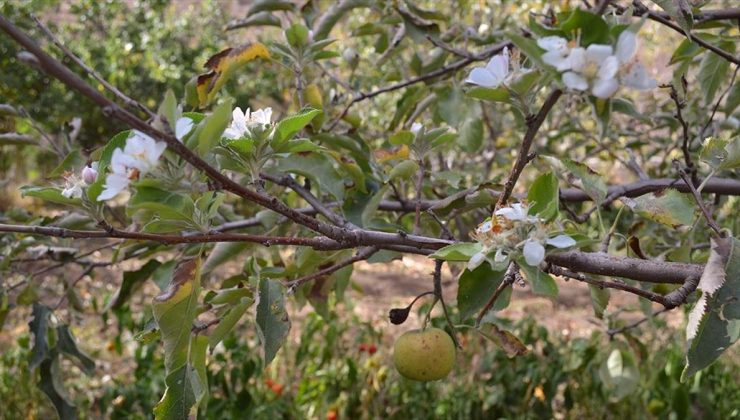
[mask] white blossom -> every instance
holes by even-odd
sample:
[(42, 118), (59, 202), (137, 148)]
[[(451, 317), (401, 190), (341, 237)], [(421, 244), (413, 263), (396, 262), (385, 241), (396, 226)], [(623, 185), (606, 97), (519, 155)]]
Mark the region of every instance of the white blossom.
[(166, 148), (165, 142), (157, 142), (147, 135), (134, 129), (132, 134), (127, 140), (123, 149), (117, 147), (113, 152), (110, 165), (111, 169), (111, 173), (106, 176), (106, 181), (103, 190), (96, 200), (100, 201), (109, 200), (128, 187), (132, 179), (137, 179), (154, 169), (158, 163), (160, 157)]
[(484, 262), (486, 258), (485, 252), (486, 251), (482, 250), (472, 256), (468, 262), (467, 267), (468, 270), (471, 271), (475, 270), (478, 267)]
[(503, 53), (493, 56), (489, 61), (485, 67), (477, 67), (472, 70), (465, 82), (475, 84), (483, 87), (494, 88), (504, 83), (510, 73), (509, 56), (508, 48), (504, 48)]
[(499, 209), (494, 212), (494, 215), (502, 216), (511, 221), (522, 221), (526, 223), (533, 223), (539, 221), (539, 217), (528, 215), (528, 208), (525, 204), (521, 203), (515, 203), (510, 207), (504, 207)]
[(178, 140), (182, 141), (185, 136), (190, 133), (194, 125), (194, 121), (188, 117), (181, 117), (176, 121), (175, 128), (175, 135)]
[(421, 131), (422, 133), (423, 128), (424, 128), (422, 124), (417, 122), (414, 122), (410, 128), (410, 130), (414, 135), (418, 136)]
[(562, 77), (563, 83), (570, 89), (582, 91), (590, 89), (592, 94), (599, 98), (610, 98), (620, 86), (616, 76), (619, 69), (619, 59), (613, 53), (613, 49), (610, 45), (592, 44), (585, 49), (580, 47), (572, 49), (569, 56), (570, 71), (565, 72)]
[(65, 177), (66, 182), (65, 187), (61, 193), (64, 197), (69, 198), (81, 198), (82, 196), (84, 182), (74, 174), (70, 173)]
[(604, 99), (612, 97), (621, 85), (640, 90), (652, 89), (657, 86), (657, 82), (648, 76), (646, 69), (634, 59), (637, 52), (637, 38), (634, 32), (625, 29), (620, 35), (616, 44), (616, 49), (610, 45), (600, 44), (592, 44), (585, 48), (581, 47), (569, 48), (568, 42), (565, 38), (554, 36), (543, 37), (537, 41), (538, 45), (546, 51), (541, 57), (544, 62), (562, 72), (562, 81), (568, 89), (579, 91), (588, 91), (596, 97)]
[(549, 65), (554, 67), (559, 71), (570, 70), (570, 62), (569, 58), (570, 50), (568, 45), (568, 41), (564, 38), (556, 36), (548, 36), (538, 39), (537, 42), (538, 46), (546, 50), (546, 52), (541, 57), (544, 62)]
[(238, 139), (243, 137), (249, 133), (249, 128), (258, 126), (271, 124), (272, 109), (270, 108), (259, 109), (253, 112), (248, 107), (244, 113), (240, 107), (236, 107), (232, 113), (232, 121), (230, 125), (224, 132), (224, 137), (231, 139)]
[[(535, 267), (544, 261), (545, 257), (545, 248), (542, 242), (531, 237), (525, 241), (522, 252), (528, 265)], [(561, 234), (555, 237), (546, 239), (545, 244), (554, 246), (558, 248), (565, 248), (573, 246), (577, 243), (575, 240), (569, 236)]]

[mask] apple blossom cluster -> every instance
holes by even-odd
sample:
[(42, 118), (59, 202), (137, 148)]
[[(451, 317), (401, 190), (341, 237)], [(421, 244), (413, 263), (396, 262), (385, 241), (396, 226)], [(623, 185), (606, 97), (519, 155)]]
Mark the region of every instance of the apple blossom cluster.
[(647, 72), (643, 65), (636, 61), (635, 57), (637, 50), (637, 38), (634, 32), (626, 30), (620, 34), (616, 46), (601, 44), (592, 44), (585, 47), (575, 46), (571, 47), (567, 39), (556, 36), (549, 36), (538, 39), (537, 45), (546, 51), (541, 57), (546, 64), (553, 67), (562, 74), (562, 80), (567, 88), (577, 91), (588, 91), (596, 97), (604, 99), (613, 96), (621, 85), (638, 90), (648, 90), (657, 87), (657, 82), (648, 76)]
[(224, 131), (223, 136), (229, 139), (238, 139), (244, 137), (253, 137), (251, 131), (252, 129), (259, 128), (264, 128), (265, 125), (271, 125), (272, 110), (270, 107), (262, 109), (259, 109), (253, 112), (248, 107), (244, 113), (240, 107), (236, 107), (232, 113), (232, 121), (229, 127)]
[[(166, 143), (156, 141), (149, 136), (137, 130), (133, 130), (131, 134), (127, 139), (124, 148), (116, 148), (113, 153), (110, 164), (111, 173), (107, 174), (103, 191), (97, 196), (97, 201), (104, 201), (112, 199), (127, 188), (132, 180), (136, 180), (150, 172), (157, 166), (159, 158), (166, 148)], [(181, 117), (176, 121), (175, 128), (176, 138), (181, 141), (192, 129), (194, 125), (193, 120), (187, 117)]]
[(468, 263), (467, 268), (473, 270), (486, 261), (496, 270), (504, 269), (508, 266), (511, 255), (520, 252), (528, 265), (536, 267), (544, 261), (546, 252), (545, 246), (549, 245), (559, 248), (567, 248), (576, 245), (576, 241), (568, 235), (562, 234), (553, 237), (549, 237), (549, 229), (542, 219), (535, 215), (529, 215), (527, 205), (523, 203), (515, 203), (510, 207), (506, 207), (496, 210), (492, 218), (479, 225), (476, 230), (471, 236), (482, 245), (482, 250), (472, 256)]

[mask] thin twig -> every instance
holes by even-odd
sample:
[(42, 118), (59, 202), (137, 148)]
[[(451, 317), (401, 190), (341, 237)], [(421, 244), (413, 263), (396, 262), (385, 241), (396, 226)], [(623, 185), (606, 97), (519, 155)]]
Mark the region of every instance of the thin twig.
[[(689, 126), (687, 122), (683, 117), (682, 110), (685, 106), (685, 99), (683, 100), (678, 97), (678, 92), (673, 84), (669, 85), (671, 98), (674, 102), (676, 106), (676, 111), (675, 116), (682, 128), (682, 132), (683, 136), (682, 149), (685, 164), (690, 174), (693, 183), (697, 183), (697, 177), (696, 170), (692, 161), (689, 148), (690, 146), (690, 137)], [(684, 86), (684, 93), (687, 89), (686, 88), (687, 83), (686, 78), (682, 76), (681, 80)]]
[(693, 182), (690, 178), (685, 169), (681, 168), (678, 161), (674, 159), (673, 164), (686, 184), (688, 185), (697, 204), (704, 216), (709, 226), (718, 236), (722, 237), (723, 235), (720, 228), (707, 208), (700, 194), (694, 186)]
[[(643, 3), (638, 0), (634, 0), (633, 4), (635, 7), (635, 15), (640, 15), (647, 14), (648, 18), (664, 25), (683, 35), (687, 35), (681, 27), (675, 24), (658, 14), (648, 9)], [(701, 37), (694, 36), (690, 36), (691, 41), (713, 52), (728, 61), (737, 65), (740, 64), (740, 59), (702, 39)], [(626, 8), (614, 5), (621, 14), (627, 9)]]
[(519, 266), (515, 263), (512, 262), (507, 269), (501, 282), (493, 294), (478, 315), (475, 322), (475, 327), (479, 328), (483, 318), (494, 305), (497, 299), (506, 288), (512, 285), (516, 281), (519, 270)]
[(733, 88), (738, 71), (740, 69), (740, 65), (736, 65), (732, 77), (728, 86), (727, 87), (716, 101), (714, 105), (711, 113), (705, 124), (702, 129), (699, 135), (700, 139), (704, 138), (706, 131), (712, 122), (717, 111), (721, 103), (724, 98), (730, 91)]
[(555, 89), (549, 94), (536, 116), (529, 116), (527, 123), (527, 130), (521, 144), (518, 152), (517, 159), (504, 185), (504, 189), (498, 199), (496, 207), (503, 207), (506, 203), (511, 195), (517, 181), (527, 163), (530, 159), (529, 154), (529, 150), (539, 129), (550, 111), (563, 93), (561, 89)]
[(294, 290), (306, 283), (315, 279), (326, 276), (345, 267), (353, 264), (356, 262), (366, 260), (379, 250), (377, 247), (368, 247), (357, 251), (355, 255), (342, 261), (313, 273), (285, 283), (283, 284), (290, 290)]
[(385, 93), (401, 89), (418, 83), (427, 81), (459, 70), (476, 61), (482, 61), (487, 59), (501, 51), (506, 47), (511, 46), (511, 42), (502, 42), (491, 47), (473, 58), (465, 58), (454, 62), (437, 70), (391, 85), (366, 93), (360, 92), (354, 96), (352, 100), (348, 103), (342, 111), (333, 121), (328, 127), (328, 131), (333, 130), (342, 118), (346, 116), (350, 108), (356, 104), (379, 95)]
[(665, 304), (664, 296), (660, 294), (634, 287), (621, 282), (599, 280), (588, 277), (580, 273), (574, 272), (555, 265), (549, 264), (546, 270), (550, 273), (559, 276), (566, 277), (590, 284), (602, 288), (610, 288), (625, 291), (642, 297), (656, 303)]
[(665, 307), (661, 309), (654, 312), (650, 315), (640, 319), (632, 323), (619, 328), (609, 329), (605, 332), (609, 335), (610, 339), (614, 337), (615, 335), (623, 333), (629, 330), (637, 327), (647, 321), (650, 320), (659, 315), (674, 309), (674, 308)]
[(53, 43), (71, 60), (80, 67), (90, 76), (100, 83), (104, 88), (112, 93), (128, 106), (139, 110), (147, 114), (148, 118), (155, 118), (156, 114), (139, 102), (126, 95), (114, 86), (107, 82), (103, 77), (98, 74), (82, 60), (78, 57), (59, 40), (49, 29), (44, 23), (35, 16), (33, 16), (33, 20), (44, 35)]
[(441, 277), (441, 271), (444, 261), (442, 260), (435, 260), (435, 267), (433, 275), (434, 289), (435, 298), (438, 299), (441, 304), (446, 321), (450, 330), (450, 334), (456, 347), (462, 348), (456, 335), (456, 330), (449, 315), (446, 303), (445, 303), (442, 290)]

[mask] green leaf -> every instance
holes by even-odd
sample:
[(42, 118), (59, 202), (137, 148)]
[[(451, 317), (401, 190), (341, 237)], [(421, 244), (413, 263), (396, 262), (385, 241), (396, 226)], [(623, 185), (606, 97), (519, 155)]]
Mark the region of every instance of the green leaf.
[(735, 83), (733, 84), (725, 102), (724, 111), (727, 116), (732, 115), (735, 110), (740, 104), (740, 83)]
[(123, 279), (119, 288), (111, 299), (105, 311), (112, 309), (114, 310), (119, 309), (123, 304), (127, 302), (132, 293), (148, 279), (161, 264), (157, 260), (151, 259), (137, 271), (128, 271), (123, 273)]
[(700, 159), (706, 162), (717, 170), (734, 169), (740, 167), (740, 137), (736, 137), (731, 140), (727, 140), (715, 138), (709, 138), (704, 143), (700, 155)]
[(691, 31), (693, 27), (693, 16), (690, 5), (687, 0), (651, 0), (664, 10), (681, 28), (689, 39), (691, 38)]
[[(697, 77), (702, 91), (704, 94), (704, 104), (711, 104), (719, 88), (725, 80), (729, 72), (730, 64), (728, 61), (711, 51), (707, 51), (701, 61)], [(724, 42), (719, 44), (719, 47), (731, 53), (735, 51), (735, 46), (734, 42), (730, 43)]]
[(636, 391), (639, 384), (640, 374), (633, 357), (630, 353), (618, 349), (614, 349), (602, 365), (599, 371), (600, 378), (604, 386), (608, 391), (609, 399), (613, 402), (619, 401)]
[(64, 391), (58, 356), (49, 359), (45, 359), (39, 366), (39, 380), (37, 384), (40, 389), (48, 396), (55, 408), (60, 420), (72, 420), (78, 418), (77, 409), (68, 398)]
[(583, 190), (595, 203), (600, 204), (605, 200), (608, 191), (606, 183), (601, 175), (586, 165), (568, 158), (557, 158), (549, 156), (542, 156), (558, 174), (565, 174), (566, 172), (570, 174), (566, 179), (568, 183)]
[(510, 95), (508, 90), (502, 87), (500, 88), (474, 87), (467, 90), (466, 93), (467, 96), (473, 98), (487, 101), (492, 102), (497, 102), (510, 103)]
[(691, 225), (693, 221), (695, 208), (694, 203), (685, 195), (673, 189), (668, 189), (631, 199), (625, 197), (621, 199), (622, 202), (642, 217), (673, 227), (686, 226)]
[(313, 152), (322, 150), (322, 147), (312, 142), (308, 139), (302, 138), (304, 139), (297, 139), (291, 140), (286, 143), (282, 144), (275, 152), (280, 153), (294, 153)]
[(285, 11), (291, 11), (295, 9), (295, 5), (292, 1), (286, 0), (255, 0), (251, 5), (247, 14), (249, 16), (253, 15), (253, 14), (265, 11), (276, 11), (280, 10)]
[(209, 346), (212, 352), (218, 343), (220, 343), (233, 329), (236, 324), (242, 317), (252, 303), (251, 299), (244, 297), (237, 303), (229, 308), (225, 314), (221, 316), (221, 319), (209, 336)]
[(532, 287), (532, 291), (536, 294), (554, 298), (558, 296), (558, 287), (554, 279), (548, 274), (536, 267), (529, 266), (522, 256), (516, 259), (516, 260), (526, 278), (530, 283)]
[(419, 170), (419, 165), (413, 160), (405, 160), (400, 162), (393, 167), (389, 173), (388, 178), (388, 182), (396, 179), (406, 179), (410, 178), (416, 174)]
[(687, 355), (687, 364), (681, 376), (682, 382), (699, 371), (707, 367), (736, 342), (740, 336), (740, 240), (732, 237), (712, 239), (710, 255), (698, 285), (701, 296), (689, 315), (687, 329), (688, 348)]
[(566, 32), (573, 32), (580, 29), (580, 45), (584, 47), (594, 43), (605, 44), (610, 44), (610, 34), (609, 27), (601, 16), (588, 12), (579, 8), (575, 8), (567, 17), (558, 17), (561, 22), (559, 26), (562, 31)]
[(307, 107), (298, 112), (298, 113), (285, 118), (278, 123), (275, 130), (276, 141), (279, 143), (284, 142), (290, 139), (306, 126), (318, 115), (323, 111), (313, 108)]
[(540, 79), (541, 74), (537, 69), (533, 70), (527, 71), (518, 75), (511, 81), (510, 85), (511, 89), (519, 95), (524, 96), (530, 92)]
[(481, 148), (483, 141), (483, 124), (481, 120), (469, 118), (465, 120), (460, 130), (459, 137), (457, 142), (467, 153), (475, 153)]
[(68, 198), (62, 195), (61, 192), (58, 188), (46, 187), (23, 186), (20, 189), (22, 197), (27, 197), (25, 196), (40, 198), (46, 201), (68, 205), (73, 205), (77, 206), (81, 205), (81, 200), (76, 198)]
[[(493, 294), (502, 281), (505, 271), (493, 271), (489, 264), (484, 263), (472, 271), (464, 270), (458, 280), (457, 304), (461, 320), (465, 320), (482, 308)], [(509, 304), (499, 297), (491, 310), (495, 311), (503, 309)]]
[(682, 61), (688, 61), (694, 58), (698, 54), (702, 51), (701, 47), (696, 43), (687, 38), (686, 37), (676, 49), (670, 59), (669, 65), (672, 65)]
[(158, 109), (158, 115), (163, 116), (173, 131), (176, 124), (178, 111), (177, 106), (177, 100), (172, 90), (168, 89), (165, 95), (163, 100)]
[(345, 186), (343, 177), (338, 173), (330, 161), (326, 156), (316, 153), (309, 152), (298, 158), (293, 157), (282, 159), (277, 163), (276, 170), (283, 172), (295, 173), (306, 177), (314, 181), (314, 185), (318, 185), (322, 190), (331, 194), (341, 202), (344, 198), (344, 192)]
[(166, 375), (165, 382), (166, 388), (163, 397), (154, 408), (155, 420), (177, 420), (195, 418), (197, 397), (202, 391), (207, 384), (201, 383), (198, 374), (194, 368), (189, 363), (183, 365)]
[(228, 261), (232, 261), (240, 254), (249, 247), (249, 244), (245, 242), (217, 242), (202, 266), (202, 275), (208, 274), (215, 268)]
[(88, 375), (91, 375), (95, 369), (95, 362), (86, 354), (79, 349), (74, 337), (69, 329), (68, 325), (61, 325), (56, 328), (57, 336), (57, 340), (56, 349), (69, 356), (82, 371)]
[(481, 243), (472, 243), (467, 242), (463, 243), (460, 243), (449, 245), (438, 250), (429, 256), (429, 258), (450, 261), (458, 261), (467, 262), (472, 256), (481, 251), (482, 247)]
[(295, 23), (285, 30), (284, 32), (286, 39), (291, 46), (296, 48), (301, 47), (306, 45), (309, 37), (309, 32), (308, 28), (304, 25), (299, 23)]
[(259, 279), (259, 290), (256, 320), (259, 335), (263, 350), (263, 356), (266, 367), (274, 358), (287, 336), (291, 325), (285, 306), (285, 299), (283, 294), (282, 287), (279, 282), (266, 279)]
[(528, 192), (527, 199), (530, 204), (529, 214), (536, 215), (548, 221), (553, 219), (557, 216), (559, 207), (559, 193), (558, 180), (552, 172), (548, 172), (537, 177), (530, 187)]
[(165, 366), (168, 373), (171, 373), (187, 364), (191, 331), (196, 314), (197, 306), (197, 299), (200, 287), (200, 258), (194, 258), (180, 263), (175, 269), (167, 289), (153, 299), (153, 313), (162, 337), (165, 355)]
[(612, 111), (627, 115), (632, 117), (642, 122), (649, 122), (650, 118), (637, 110), (632, 102), (626, 99), (622, 98), (611, 98)]
[(606, 135), (608, 131), (612, 108), (612, 102), (611, 98), (604, 99), (593, 96), (589, 96), (589, 101), (591, 105), (594, 115), (599, 123), (600, 132), (602, 136)]
[(34, 334), (34, 343), (28, 367), (32, 370), (39, 366), (43, 361), (51, 358), (50, 353), (50, 348), (47, 335), (47, 330), (49, 326), (49, 317), (52, 313), (50, 308), (34, 302), (32, 312), (32, 319), (29, 323), (29, 331)]
[(252, 155), (255, 147), (255, 141), (252, 139), (245, 138), (229, 141), (224, 143), (226, 147), (235, 151), (241, 155), (247, 157)]
[(402, 130), (395, 133), (389, 138), (389, 142), (393, 145), (409, 145), (413, 143), (415, 136), (411, 131), (406, 130)]
[(218, 144), (225, 130), (231, 122), (234, 101), (232, 98), (228, 98), (214, 109), (213, 113), (200, 124), (191, 138), (197, 138), (197, 148), (199, 155), (204, 156), (210, 153), (214, 147)]
[(362, 227), (368, 227), (380, 204), (385, 195), (389, 188), (388, 184), (384, 186), (377, 190), (372, 196), (366, 203), (362, 211), (361, 216), (361, 223)]
[(591, 300), (595, 316), (599, 318), (603, 318), (604, 312), (608, 305), (610, 298), (610, 292), (608, 288), (603, 288), (592, 285), (589, 285)]
[(67, 171), (79, 172), (85, 162), (85, 160), (82, 155), (79, 149), (75, 149), (68, 153), (65, 157), (61, 163), (52, 172), (48, 174), (47, 178), (56, 178), (61, 176)]
[(374, 6), (376, 2), (368, 0), (348, 0), (346, 1), (334, 2), (331, 7), (328, 8), (324, 14), (317, 18), (313, 26), (314, 28), (314, 38), (317, 40), (321, 40), (327, 37), (338, 21), (350, 11), (355, 8), (368, 8)]

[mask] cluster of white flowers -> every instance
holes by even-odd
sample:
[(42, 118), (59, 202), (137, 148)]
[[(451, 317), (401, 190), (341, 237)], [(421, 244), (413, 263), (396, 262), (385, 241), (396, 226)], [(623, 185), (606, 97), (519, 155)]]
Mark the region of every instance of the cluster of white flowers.
[(600, 44), (592, 44), (585, 48), (578, 46), (571, 48), (567, 40), (557, 36), (550, 36), (538, 39), (537, 44), (546, 51), (541, 58), (547, 64), (562, 72), (562, 82), (570, 89), (578, 91), (589, 91), (598, 98), (609, 98), (617, 91), (620, 85), (640, 90), (647, 90), (657, 87), (657, 82), (649, 77), (644, 66), (635, 60), (637, 49), (637, 39), (634, 32), (625, 29), (620, 35), (615, 48), (610, 45)]
[(81, 198), (84, 187), (92, 184), (96, 181), (97, 177), (98, 162), (94, 162), (83, 168), (79, 177), (75, 174), (71, 172), (65, 173), (66, 186), (61, 193), (65, 198)]
[(127, 139), (124, 148), (116, 148), (113, 153), (110, 164), (111, 171), (106, 177), (104, 188), (98, 197), (98, 201), (110, 200), (126, 189), (127, 189), (131, 181), (137, 179), (153, 170), (156, 166), (160, 157), (166, 148), (166, 143), (158, 142), (136, 129)]
[(244, 113), (240, 107), (236, 107), (232, 113), (232, 121), (230, 125), (225, 131), (223, 136), (229, 139), (237, 139), (251, 135), (250, 129), (255, 128), (262, 128), (266, 125), (271, 125), (272, 109), (270, 108), (259, 109), (253, 112), (252, 113), (248, 107)]
[(549, 237), (547, 227), (539, 217), (528, 214), (528, 207), (522, 203), (515, 203), (510, 207), (506, 207), (496, 210), (492, 219), (481, 224), (471, 236), (482, 245), (482, 249), (469, 260), (467, 268), (472, 271), (488, 259), (489, 254), (495, 252), (493, 259), (488, 261), (496, 268), (504, 268), (508, 263), (509, 257), (512, 252), (521, 252), (527, 264), (536, 267), (545, 260), (545, 246), (549, 245), (559, 248), (567, 248), (575, 245), (576, 241), (568, 235), (561, 234), (553, 237)]

